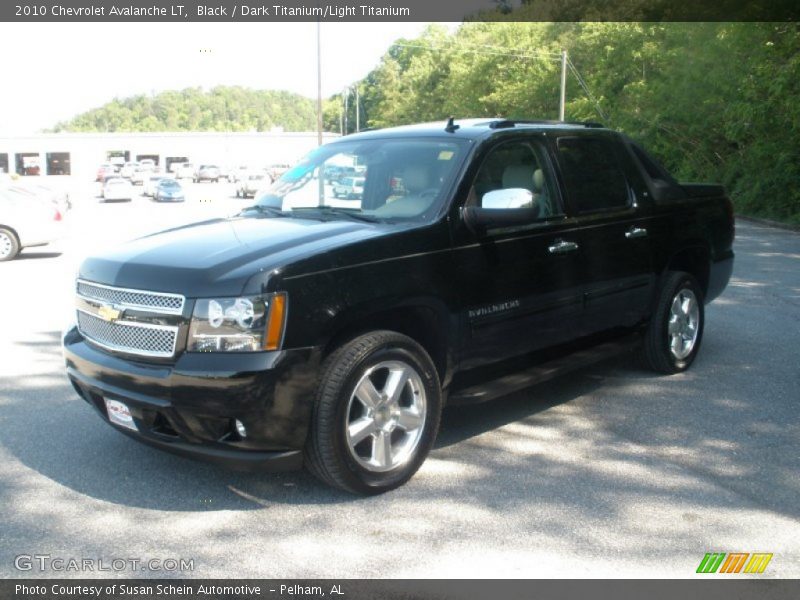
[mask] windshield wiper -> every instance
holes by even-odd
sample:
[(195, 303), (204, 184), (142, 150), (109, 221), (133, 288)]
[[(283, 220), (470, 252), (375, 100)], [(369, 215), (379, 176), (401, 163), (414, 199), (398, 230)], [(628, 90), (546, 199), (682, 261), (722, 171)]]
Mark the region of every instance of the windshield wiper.
[(348, 217), (354, 220), (372, 223), (376, 223), (381, 221), (379, 218), (364, 214), (360, 212), (355, 212), (359, 209), (350, 209), (339, 207), (335, 207), (327, 205), (321, 206), (297, 207), (292, 208), (292, 212), (309, 211), (317, 211), (323, 214), (332, 215), (340, 215)]
[(286, 217), (290, 216), (281, 209), (274, 207), (256, 204), (242, 209), (242, 213), (243, 212), (251, 210), (255, 210), (262, 214), (267, 213), (272, 216), (281, 217)]

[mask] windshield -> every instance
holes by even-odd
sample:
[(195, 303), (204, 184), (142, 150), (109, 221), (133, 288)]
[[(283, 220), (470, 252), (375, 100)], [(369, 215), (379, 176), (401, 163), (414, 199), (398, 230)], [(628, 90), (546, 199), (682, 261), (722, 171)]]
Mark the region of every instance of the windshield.
[(406, 138), (338, 142), (323, 146), (312, 152), (286, 173), (256, 199), (256, 205), (286, 211), (327, 208), (327, 212), (343, 212), (358, 213), (378, 219), (408, 219), (423, 220), (430, 217), (437, 211), (466, 150), (467, 141), (455, 139), (410, 139)]

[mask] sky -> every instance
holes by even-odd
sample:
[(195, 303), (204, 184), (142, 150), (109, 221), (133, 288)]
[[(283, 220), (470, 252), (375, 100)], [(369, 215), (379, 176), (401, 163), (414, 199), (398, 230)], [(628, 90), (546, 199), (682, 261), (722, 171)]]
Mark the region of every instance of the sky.
[[(316, 23), (221, 23), (174, 23), (0, 23), (0, 56), (4, 57), (0, 98), (0, 137), (34, 133), (113, 99), (197, 86), (238, 85), (261, 89), (283, 89), (315, 98), (317, 93), (316, 49)], [(368, 74), (396, 38), (417, 36), (426, 27), (426, 23), (373, 22), (369, 23), (323, 23), (321, 29), (323, 98), (336, 93)], [(453, 31), (458, 24), (445, 24)]]

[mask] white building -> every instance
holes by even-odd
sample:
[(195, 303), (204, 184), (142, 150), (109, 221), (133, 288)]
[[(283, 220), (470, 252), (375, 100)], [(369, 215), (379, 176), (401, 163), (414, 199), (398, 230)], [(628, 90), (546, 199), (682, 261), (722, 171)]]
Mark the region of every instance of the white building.
[[(151, 158), (164, 170), (176, 159), (201, 164), (205, 163), (231, 167), (243, 165), (258, 168), (278, 163), (293, 163), (318, 145), (317, 132), (273, 132), (175, 132), (153, 133), (69, 133), (39, 134), (21, 137), (0, 137), (0, 172), (15, 173), (24, 176), (46, 175), (50, 176), (69, 175), (84, 179), (93, 179), (100, 164), (112, 161), (124, 161)], [(331, 141), (339, 135), (324, 133), (323, 142)]]

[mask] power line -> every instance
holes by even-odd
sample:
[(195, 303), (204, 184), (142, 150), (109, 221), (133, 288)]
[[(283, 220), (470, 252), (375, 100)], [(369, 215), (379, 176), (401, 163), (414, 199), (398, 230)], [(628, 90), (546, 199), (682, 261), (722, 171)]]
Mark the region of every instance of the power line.
[[(411, 48), (441, 51), (454, 49), (458, 52), (468, 54), (482, 54), (504, 56), (529, 59), (542, 58), (548, 58), (553, 60), (560, 59), (560, 54), (544, 51), (526, 54), (520, 53), (479, 50), (455, 46), (448, 47), (421, 45), (398, 43), (393, 43), (391, 47)], [(494, 46), (476, 46), (473, 48), (496, 48), (506, 50), (511, 49)]]
[(609, 117), (601, 108), (599, 103), (595, 98), (589, 89), (588, 86), (569, 57), (567, 57), (567, 64), (574, 75), (582, 89), (589, 99), (594, 105), (595, 110), (604, 121), (609, 121)]

